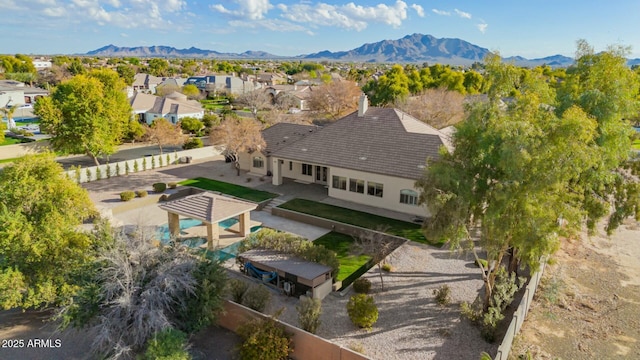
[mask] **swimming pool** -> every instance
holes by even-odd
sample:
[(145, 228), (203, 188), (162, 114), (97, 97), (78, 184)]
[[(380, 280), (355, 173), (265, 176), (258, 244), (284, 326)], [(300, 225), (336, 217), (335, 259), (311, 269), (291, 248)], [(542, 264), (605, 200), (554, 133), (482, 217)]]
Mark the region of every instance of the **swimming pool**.
[[(188, 234), (184, 230), (197, 226), (203, 225), (203, 222), (199, 220), (189, 218), (185, 218), (179, 220), (180, 226), (180, 235), (184, 235)], [(181, 239), (180, 244), (185, 245), (191, 248), (197, 248), (206, 243), (206, 238), (198, 237), (193, 237), (191, 238)], [(157, 227), (158, 237), (163, 244), (168, 244), (171, 240), (171, 235), (168, 228), (168, 224), (164, 224)], [(228, 229), (240, 221), (236, 218), (232, 218), (219, 222), (218, 225), (223, 229)], [(237, 247), (240, 243), (235, 243), (227, 247), (216, 251), (227, 251), (224, 249), (231, 249), (232, 246), (238, 244), (234, 249), (233, 258), (237, 252)], [(257, 225), (250, 228), (250, 232), (252, 233), (262, 229), (262, 225)], [(226, 255), (222, 254), (221, 257)]]

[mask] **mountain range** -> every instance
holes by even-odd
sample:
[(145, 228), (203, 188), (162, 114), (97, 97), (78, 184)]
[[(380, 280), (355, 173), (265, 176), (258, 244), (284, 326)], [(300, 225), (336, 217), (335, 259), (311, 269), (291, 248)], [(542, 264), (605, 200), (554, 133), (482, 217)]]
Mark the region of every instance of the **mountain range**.
[[(487, 49), (457, 38), (436, 38), (430, 35), (425, 35), (416, 33), (396, 40), (383, 40), (378, 42), (365, 44), (352, 50), (333, 52), (327, 50), (311, 54), (306, 54), (294, 56), (280, 56), (261, 51), (248, 51), (241, 53), (225, 53), (212, 50), (205, 50), (192, 47), (188, 49), (181, 49), (165, 46), (135, 47), (120, 47), (109, 45), (86, 53), (86, 55), (96, 56), (119, 57), (127, 56), (140, 57), (176, 57), (199, 58), (242, 59), (268, 60), (272, 59), (325, 60), (357, 62), (416, 63), (424, 62), (457, 65), (467, 65), (481, 61), (491, 52)], [(553, 67), (565, 67), (573, 64), (573, 59), (559, 54), (547, 57), (534, 59), (528, 59), (518, 56), (503, 58), (504, 61), (514, 63), (519, 66), (534, 66), (546, 64)], [(640, 59), (631, 59), (629, 65), (640, 64)]]

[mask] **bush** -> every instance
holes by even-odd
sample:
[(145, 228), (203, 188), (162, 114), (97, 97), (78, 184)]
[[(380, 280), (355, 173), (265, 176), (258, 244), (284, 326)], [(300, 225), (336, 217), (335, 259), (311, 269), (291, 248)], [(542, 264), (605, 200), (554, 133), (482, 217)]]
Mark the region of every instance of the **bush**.
[(242, 297), (241, 304), (259, 312), (263, 312), (268, 304), (271, 298), (271, 294), (269, 290), (264, 285), (258, 284), (254, 284), (249, 287), (244, 293)]
[(436, 302), (440, 305), (442, 306), (447, 305), (450, 303), (450, 295), (451, 291), (449, 286), (445, 284), (438, 288), (433, 290), (433, 294), (435, 295)]
[(139, 190), (135, 192), (135, 195), (138, 197), (142, 198), (147, 196), (148, 194), (149, 193), (145, 190)]
[(300, 300), (296, 307), (298, 314), (298, 320), (302, 329), (311, 333), (315, 334), (317, 330), (321, 323), (319, 318), (322, 312), (321, 307), (321, 300), (304, 296)]
[(355, 325), (361, 328), (365, 328), (370, 329), (376, 322), (378, 318), (378, 310), (373, 298), (374, 297), (363, 294), (358, 294), (351, 296), (347, 305), (347, 310), (349, 317), (354, 324)]
[(129, 201), (135, 198), (136, 194), (132, 191), (125, 191), (120, 193), (120, 197), (122, 201)]
[(152, 185), (154, 192), (159, 193), (161, 193), (165, 191), (167, 187), (166, 183), (155, 183)]
[(386, 263), (381, 266), (381, 269), (386, 272), (391, 272), (393, 269), (391, 265), (387, 263)]
[(216, 322), (218, 316), (223, 310), (224, 294), (224, 290), (227, 284), (227, 274), (225, 269), (219, 261), (212, 261), (208, 259), (201, 259), (193, 274), (197, 282), (193, 296), (189, 297), (186, 302), (186, 306), (178, 310), (179, 325), (182, 330), (191, 333), (195, 333)]
[(273, 318), (266, 318), (268, 319), (253, 321), (245, 324), (239, 327), (238, 334), (245, 340), (239, 347), (240, 360), (253, 360), (257, 359), (266, 360), (276, 360), (287, 359), (292, 350), (291, 343), (291, 335), (286, 332), (284, 326), (278, 323)]
[(181, 331), (170, 328), (156, 334), (153, 338), (149, 340), (147, 349), (144, 354), (143, 359), (148, 360), (189, 360), (191, 357), (187, 350), (187, 336)]
[(244, 280), (233, 278), (228, 283), (228, 291), (230, 294), (233, 301), (239, 304), (243, 303), (242, 302), (242, 298), (249, 286), (247, 282), (243, 281)]
[(190, 138), (183, 144), (182, 148), (185, 150), (198, 148), (202, 148), (204, 146), (202, 140), (199, 138)]
[(353, 288), (356, 293), (361, 294), (368, 294), (372, 286), (371, 281), (365, 278), (357, 278), (353, 283)]
[(178, 184), (175, 182), (170, 182), (169, 181), (168, 186), (170, 189), (174, 189), (176, 188)]

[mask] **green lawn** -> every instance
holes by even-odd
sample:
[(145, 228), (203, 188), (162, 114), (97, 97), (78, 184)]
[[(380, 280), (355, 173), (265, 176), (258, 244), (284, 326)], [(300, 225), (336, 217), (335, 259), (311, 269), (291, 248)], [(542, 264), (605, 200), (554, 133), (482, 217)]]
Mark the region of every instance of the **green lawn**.
[(5, 137), (4, 141), (2, 142), (0, 142), (0, 146), (11, 145), (23, 143), (24, 142), (20, 139)]
[(350, 236), (335, 232), (331, 232), (313, 241), (314, 244), (319, 244), (335, 252), (336, 252), (340, 267), (339, 271), (336, 277), (336, 281), (342, 281), (368, 262), (371, 258), (369, 255), (363, 255), (353, 254), (353, 249), (354, 239)]
[(182, 181), (179, 183), (180, 185), (191, 186), (202, 189), (212, 191), (216, 191), (254, 202), (260, 202), (277, 197), (279, 195), (268, 192), (257, 190), (242, 186), (220, 181), (204, 178), (195, 178)]
[(421, 243), (428, 243), (439, 247), (442, 243), (433, 243), (428, 241), (424, 236), (419, 224), (412, 223), (380, 216), (368, 213), (331, 205), (321, 203), (309, 200), (296, 198), (279, 206), (281, 208), (295, 211), (328, 219), (340, 222), (374, 230), (386, 228), (386, 233), (402, 237)]
[(640, 140), (634, 140), (632, 144), (632, 148), (636, 150), (640, 150)]

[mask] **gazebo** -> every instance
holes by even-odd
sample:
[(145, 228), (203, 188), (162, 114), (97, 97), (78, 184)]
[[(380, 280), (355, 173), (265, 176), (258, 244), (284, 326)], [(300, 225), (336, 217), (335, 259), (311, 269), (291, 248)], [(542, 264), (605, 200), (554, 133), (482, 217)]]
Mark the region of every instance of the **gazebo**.
[(218, 222), (238, 216), (239, 218), (239, 232), (240, 236), (247, 236), (250, 232), (250, 211), (256, 209), (257, 204), (229, 197), (208, 192), (203, 192), (198, 194), (188, 196), (160, 204), (159, 207), (168, 212), (168, 220), (169, 230), (172, 237), (177, 237), (180, 233), (180, 228), (179, 217), (183, 216), (203, 221), (206, 226), (207, 232), (207, 245), (209, 250), (213, 250), (213, 241), (219, 239), (219, 231)]

